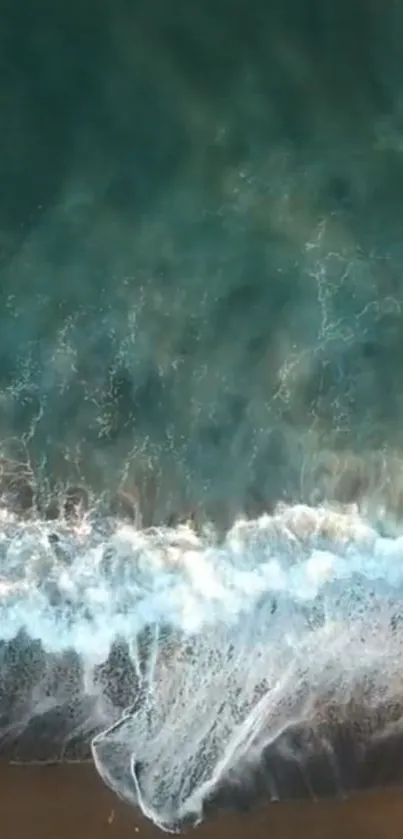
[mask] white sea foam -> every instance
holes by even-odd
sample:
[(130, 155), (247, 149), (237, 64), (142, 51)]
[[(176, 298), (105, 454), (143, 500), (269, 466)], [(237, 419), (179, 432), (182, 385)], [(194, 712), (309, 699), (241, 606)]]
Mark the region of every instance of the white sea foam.
[[(253, 521), (238, 521), (221, 541), (210, 530), (197, 535), (190, 527), (158, 528), (142, 531), (118, 521), (88, 516), (75, 524), (23, 520), (4, 510), (0, 522), (0, 630), (3, 641), (12, 640), (21, 628), (50, 654), (75, 649), (86, 668), (105, 660), (116, 638), (127, 640), (140, 680), (141, 698), (119, 723), (93, 739), (93, 756), (101, 776), (120, 795), (138, 805), (161, 827), (172, 830), (189, 818), (197, 822), (212, 790), (223, 778), (257, 762), (263, 749), (296, 720), (312, 719), (314, 705), (324, 693), (342, 703), (361, 679), (365, 683), (366, 701), (373, 705), (400, 680), (403, 642), (392, 623), (403, 611), (403, 537), (384, 538), (354, 510), (342, 511), (293, 506)], [(148, 648), (146, 668), (141, 665), (138, 642), (144, 629), (151, 628), (154, 641)]]

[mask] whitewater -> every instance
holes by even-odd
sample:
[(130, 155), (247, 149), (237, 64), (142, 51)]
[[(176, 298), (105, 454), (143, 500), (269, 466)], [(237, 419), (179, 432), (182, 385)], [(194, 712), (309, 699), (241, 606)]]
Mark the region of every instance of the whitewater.
[[(175, 831), (199, 822), (215, 803), (226, 806), (234, 796), (243, 801), (257, 794), (276, 801), (294, 792), (278, 771), (278, 760), (303, 762), (319, 751), (327, 753), (334, 790), (344, 793), (343, 773), (334, 754), (329, 715), (350, 715), (358, 708), (366, 738), (381, 738), (391, 726), (400, 727), (401, 664), (403, 660), (403, 534), (384, 535), (353, 506), (346, 508), (282, 505), (271, 515), (236, 521), (223, 538), (209, 525), (196, 531), (191, 525), (139, 529), (125, 521), (91, 512), (72, 520), (46, 521), (34, 516), (22, 517), (5, 508), (0, 511), (0, 634), (3, 649), (23, 632), (53, 661), (73, 651), (82, 667), (81, 695), (92, 699), (82, 732), (91, 732), (91, 751), (97, 770), (107, 784), (164, 830)], [(102, 690), (93, 675), (117, 642), (127, 644), (137, 687), (123, 712)], [(14, 716), (13, 725), (22, 730), (32, 718), (43, 713), (45, 700), (40, 681), (32, 685), (19, 722)], [(306, 793), (316, 796), (315, 783), (304, 769)], [(303, 740), (296, 743), (295, 726), (302, 726)], [(55, 703), (63, 690), (55, 685)]]

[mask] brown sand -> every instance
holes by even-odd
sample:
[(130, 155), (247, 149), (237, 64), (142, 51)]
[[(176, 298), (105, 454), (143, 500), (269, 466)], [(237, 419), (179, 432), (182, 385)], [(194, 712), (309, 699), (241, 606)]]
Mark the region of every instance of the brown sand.
[[(3, 764), (0, 768), (1, 814), (2, 835), (6, 839), (94, 839), (131, 839), (137, 835), (146, 839), (160, 839), (163, 835), (121, 802), (103, 786), (91, 765), (78, 764), (43, 766), (13, 766)], [(391, 790), (377, 794), (355, 796), (345, 801), (294, 804), (290, 805), (276, 804), (248, 815), (226, 816), (191, 832), (195, 839), (246, 839), (310, 839), (400, 839), (403, 835), (403, 790)]]

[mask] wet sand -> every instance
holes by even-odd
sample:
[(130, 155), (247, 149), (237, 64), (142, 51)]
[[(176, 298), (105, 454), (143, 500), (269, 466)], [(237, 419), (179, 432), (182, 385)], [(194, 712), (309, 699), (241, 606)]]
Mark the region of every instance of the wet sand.
[[(77, 839), (124, 839), (138, 835), (146, 839), (157, 839), (164, 835), (122, 803), (102, 785), (91, 764), (79, 764), (36, 766), (4, 765), (0, 765), (1, 814), (2, 832), (7, 839), (62, 839), (73, 836)], [(277, 804), (255, 811), (250, 815), (225, 816), (190, 832), (196, 839), (241, 839), (248, 835), (256, 839), (270, 836), (270, 839), (347, 839), (397, 839), (401, 835), (403, 820), (403, 791), (399, 789), (375, 794), (353, 796), (345, 801), (292, 804)]]

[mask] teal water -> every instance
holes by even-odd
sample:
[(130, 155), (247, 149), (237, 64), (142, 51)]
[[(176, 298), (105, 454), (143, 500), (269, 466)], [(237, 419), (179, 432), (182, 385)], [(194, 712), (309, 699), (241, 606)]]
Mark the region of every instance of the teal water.
[(0, 280), (0, 430), (4, 457), (25, 461), (53, 494), (58, 481), (86, 483), (97, 491), (123, 484), (130, 492), (135, 485), (151, 498), (146, 518), (160, 522), (186, 505), (226, 510), (229, 518), (241, 507), (260, 508), (278, 499), (308, 496), (318, 486), (312, 466), (323, 449), (340, 452), (396, 451), (401, 448), (402, 376), (401, 198), (403, 182), (401, 142), (402, 12), (400, 1), (386, 8), (377, 2), (228, 2), (87, 2), (63, 6), (42, 0), (29, 9), (18, 1), (1, 5)]

